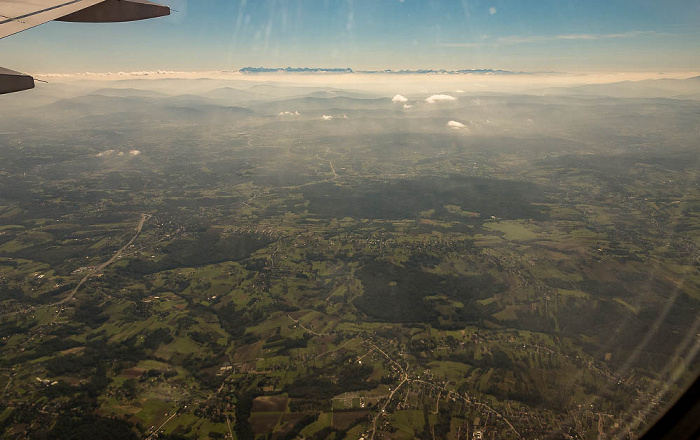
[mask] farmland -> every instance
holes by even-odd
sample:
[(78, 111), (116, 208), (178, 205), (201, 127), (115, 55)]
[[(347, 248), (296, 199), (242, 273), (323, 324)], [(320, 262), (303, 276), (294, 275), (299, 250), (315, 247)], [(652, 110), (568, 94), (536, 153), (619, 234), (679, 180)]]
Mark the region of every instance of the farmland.
[[(665, 132), (652, 123), (621, 127), (615, 116), (636, 115), (637, 104), (605, 97), (608, 120), (600, 122), (594, 103), (577, 98), (516, 96), (522, 106), (510, 106), (507, 96), (480, 96), (490, 109), (479, 109), (469, 96), (439, 110), (415, 97), (416, 111), (401, 113), (387, 97), (346, 95), (347, 109), (314, 94), (293, 100), (301, 117), (293, 122), (268, 109), (293, 103), (263, 94), (251, 102), (213, 102), (183, 97), (179, 108), (210, 117), (203, 120), (167, 113), (159, 98), (128, 97), (128, 102), (143, 100), (144, 113), (92, 114), (92, 102), (110, 101), (116, 112), (127, 100), (116, 86), (112, 97), (94, 93), (55, 101), (52, 108), (66, 107), (54, 121), (27, 112), (1, 118), (0, 127), (31, 126), (27, 133), (0, 135), (0, 382), (0, 428), (3, 438), (52, 438), (73, 430), (85, 435), (108, 429), (121, 438), (339, 439), (344, 438), (470, 438), (478, 431), (488, 438), (598, 438), (599, 433), (634, 435), (640, 432), (700, 368), (692, 355), (700, 301), (700, 149), (697, 143), (697, 100), (659, 107), (658, 121), (676, 120), (677, 131)], [(532, 128), (526, 120), (547, 114), (555, 106), (564, 106), (574, 116)], [(468, 133), (444, 127), (447, 115), (473, 120)], [(588, 130), (593, 125), (617, 135), (602, 139)], [(320, 120), (330, 109), (350, 117)], [(71, 116), (77, 128), (66, 128), (61, 118)]]

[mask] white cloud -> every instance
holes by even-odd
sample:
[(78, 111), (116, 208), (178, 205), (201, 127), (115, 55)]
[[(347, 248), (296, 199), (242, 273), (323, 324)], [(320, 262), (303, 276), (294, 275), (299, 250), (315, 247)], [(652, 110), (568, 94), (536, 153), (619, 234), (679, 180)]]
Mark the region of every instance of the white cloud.
[(300, 113), (297, 111), (282, 111), (277, 115), (280, 116), (300, 116)]
[(409, 104), (404, 104), (403, 107), (405, 109), (409, 109), (414, 107), (413, 105)]
[(333, 118), (333, 116), (327, 115), (323, 115), (322, 118), (322, 120), (332, 120)]
[(50, 74), (37, 74), (34, 76), (41, 76), (51, 78), (71, 78), (75, 76), (74, 74), (54, 74), (48, 73)]
[(467, 127), (463, 124), (457, 121), (451, 120), (445, 125), (451, 129), (459, 130), (460, 129), (466, 128)]
[(127, 72), (123, 71), (115, 72), (85, 72), (64, 74), (48, 73), (35, 73), (35, 76), (39, 76), (51, 78), (66, 78), (89, 77), (97, 77), (101, 79), (122, 79), (132, 77), (136, 78), (141, 77), (157, 76), (171, 78), (200, 78), (204, 77), (221, 78), (228, 78), (234, 75), (242, 75), (237, 71), (191, 71), (187, 72), (181, 71), (155, 70), (151, 71), (139, 71)]
[(490, 15), (495, 15), (497, 13), (497, 9), (494, 7), (490, 7), (489, 11)]
[(393, 102), (407, 102), (408, 100), (407, 98), (399, 94), (396, 94), (392, 99)]
[[(106, 150), (95, 155), (98, 157), (110, 157), (115, 155), (120, 156), (124, 156), (125, 154), (126, 153), (122, 151), (118, 151), (111, 149), (110, 150)], [(141, 150), (129, 150), (128, 155), (133, 157), (137, 156), (141, 154)]]
[(450, 95), (441, 94), (437, 94), (429, 97), (425, 100), (428, 103), (432, 104), (437, 102), (446, 101), (454, 101), (457, 99), (456, 98)]
[(466, 92), (465, 91), (460, 89), (455, 90), (455, 94), (456, 93), (462, 94)]

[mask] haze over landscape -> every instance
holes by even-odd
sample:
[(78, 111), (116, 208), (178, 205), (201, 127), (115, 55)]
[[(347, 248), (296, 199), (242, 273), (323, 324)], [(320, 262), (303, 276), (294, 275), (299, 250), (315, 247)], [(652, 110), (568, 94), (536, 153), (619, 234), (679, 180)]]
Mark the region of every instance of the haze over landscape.
[(623, 437), (640, 431), (639, 410), (649, 420), (697, 370), (692, 332), (698, 317), (698, 146), (700, 78), (664, 79), (556, 86), (550, 78), (512, 75), (222, 74), (209, 78), (99, 79), (67, 76), (27, 94), (5, 96), (0, 119), (3, 165), (0, 177), (0, 250), (3, 368), (7, 379), (2, 419), (6, 437), (56, 435), (77, 429), (97, 432), (109, 423), (126, 439), (137, 432), (148, 437), (162, 424), (160, 438), (197, 438), (220, 435), (325, 438), (464, 438), (478, 431), (505, 439), (569, 435)]
[(0, 41), (0, 57), (43, 80), (35, 89), (0, 98), (0, 438), (230, 439), (637, 439), (697, 375), (700, 319), (700, 72), (696, 2), (607, 1), (573, 2), (460, 1), (234, 2), (168, 2), (179, 11), (166, 20), (110, 26), (52, 24)]

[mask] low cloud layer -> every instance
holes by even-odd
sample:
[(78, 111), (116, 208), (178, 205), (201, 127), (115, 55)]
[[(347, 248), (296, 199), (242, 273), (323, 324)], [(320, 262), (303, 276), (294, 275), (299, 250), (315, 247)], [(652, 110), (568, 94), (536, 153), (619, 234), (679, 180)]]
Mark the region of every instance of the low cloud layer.
[(447, 127), (448, 127), (451, 129), (458, 130), (466, 128), (467, 127), (463, 124), (457, 121), (452, 120), (447, 123)]
[(65, 74), (57, 73), (37, 73), (34, 75), (50, 78), (69, 78), (92, 77), (106, 78), (113, 77), (119, 77), (120, 80), (124, 77), (146, 77), (150, 76), (171, 77), (199, 77), (206, 74), (220, 74), (224, 72), (213, 72), (209, 71), (203, 72), (189, 72), (177, 71), (156, 70), (152, 71), (136, 71), (126, 72), (122, 71), (116, 72), (86, 72)]
[(407, 102), (408, 100), (407, 98), (399, 94), (396, 94), (392, 99), (393, 102)]

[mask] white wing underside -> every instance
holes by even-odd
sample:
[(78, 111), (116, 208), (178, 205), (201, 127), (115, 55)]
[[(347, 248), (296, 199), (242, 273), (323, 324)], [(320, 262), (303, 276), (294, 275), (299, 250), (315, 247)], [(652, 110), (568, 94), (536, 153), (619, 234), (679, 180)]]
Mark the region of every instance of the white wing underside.
[[(0, 39), (53, 20), (77, 22), (116, 22), (140, 20), (170, 15), (170, 8), (147, 0), (0, 0)], [(0, 68), (0, 94), (10, 93), (34, 88), (34, 80), (31, 76), (19, 73), (8, 69)]]
[(104, 0), (0, 0), (0, 38), (2, 38), (59, 18), (63, 17), (67, 15), (95, 5), (102, 2)]

